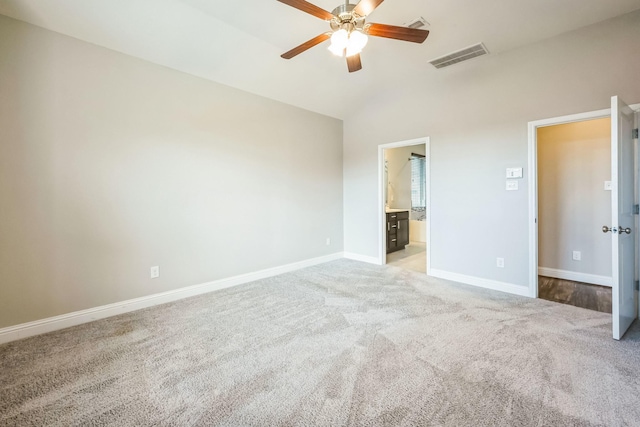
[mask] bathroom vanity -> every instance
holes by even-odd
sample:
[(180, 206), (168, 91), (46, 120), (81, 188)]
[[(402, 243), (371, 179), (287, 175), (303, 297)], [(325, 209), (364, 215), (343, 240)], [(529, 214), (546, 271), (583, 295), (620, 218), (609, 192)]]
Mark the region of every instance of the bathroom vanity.
[(386, 214), (387, 244), (386, 252), (388, 253), (403, 249), (405, 248), (405, 245), (409, 244), (409, 210), (387, 209)]

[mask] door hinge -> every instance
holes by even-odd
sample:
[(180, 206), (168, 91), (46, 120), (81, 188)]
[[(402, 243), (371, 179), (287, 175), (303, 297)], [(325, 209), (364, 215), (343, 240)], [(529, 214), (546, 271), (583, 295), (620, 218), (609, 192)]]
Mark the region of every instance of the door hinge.
[(634, 288), (636, 291), (640, 290), (639, 288), (640, 286), (640, 281), (636, 280), (635, 282), (634, 280)]
[(635, 206), (634, 204), (634, 214), (638, 215), (639, 213), (640, 215), (640, 205), (636, 204)]
[(635, 129), (633, 129), (632, 134), (632, 138), (634, 139), (638, 139), (639, 137), (639, 129), (637, 128)]

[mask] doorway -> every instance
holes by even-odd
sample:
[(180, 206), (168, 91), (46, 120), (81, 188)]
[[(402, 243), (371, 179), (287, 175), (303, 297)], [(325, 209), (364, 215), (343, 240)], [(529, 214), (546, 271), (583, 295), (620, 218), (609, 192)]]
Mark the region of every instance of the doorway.
[(379, 254), (380, 264), (388, 264), (398, 267), (427, 274), (430, 254), (429, 233), (429, 172), (430, 168), (429, 139), (425, 137), (411, 140), (379, 145), (378, 153), (379, 167), (379, 202), (378, 206), (379, 218)]
[[(605, 191), (610, 190), (611, 223), (589, 231), (605, 233), (611, 245), (611, 288), (612, 310), (612, 334), (614, 339), (621, 339), (627, 329), (638, 316), (639, 303), (638, 298), (638, 264), (636, 254), (638, 250), (638, 190), (640, 189), (638, 167), (638, 113), (640, 104), (629, 106), (615, 95), (611, 100), (611, 109), (597, 111), (530, 122), (528, 128), (529, 152), (529, 191), (530, 277), (529, 286), (530, 296), (536, 298), (540, 297), (539, 282), (539, 218), (539, 202), (538, 175), (539, 171), (538, 156), (538, 130), (547, 127), (610, 118), (611, 136), (609, 148), (611, 183), (603, 182), (601, 188)], [(582, 254), (580, 250), (571, 250), (571, 260), (578, 261)]]
[(538, 230), (538, 298), (612, 314), (611, 286), (612, 282), (612, 250), (610, 237), (600, 231), (603, 224), (611, 224), (611, 118), (607, 117), (537, 127), (537, 146)]

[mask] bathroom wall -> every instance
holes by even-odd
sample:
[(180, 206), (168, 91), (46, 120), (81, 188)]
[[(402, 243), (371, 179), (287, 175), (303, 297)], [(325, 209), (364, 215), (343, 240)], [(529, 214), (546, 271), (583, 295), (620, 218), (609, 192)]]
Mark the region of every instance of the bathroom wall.
[(410, 161), (411, 153), (415, 153), (425, 155), (425, 146), (422, 144), (405, 147), (394, 148), (385, 150), (385, 159), (387, 167), (387, 207), (395, 209), (402, 209), (411, 210), (411, 165)]

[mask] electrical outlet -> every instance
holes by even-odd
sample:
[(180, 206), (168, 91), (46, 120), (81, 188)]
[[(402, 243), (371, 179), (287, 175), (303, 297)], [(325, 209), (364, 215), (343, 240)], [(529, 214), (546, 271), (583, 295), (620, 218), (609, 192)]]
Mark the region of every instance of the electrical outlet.
[(572, 259), (576, 261), (581, 261), (581, 252), (579, 251), (573, 251), (572, 255)]
[(326, 238), (326, 244), (328, 247), (331, 243), (331, 239), (330, 238)]
[(504, 268), (504, 258), (502, 258), (498, 257), (496, 260), (496, 266), (499, 268)]
[(150, 268), (150, 277), (151, 279), (158, 278), (160, 274), (159, 267), (160, 266), (154, 266)]

